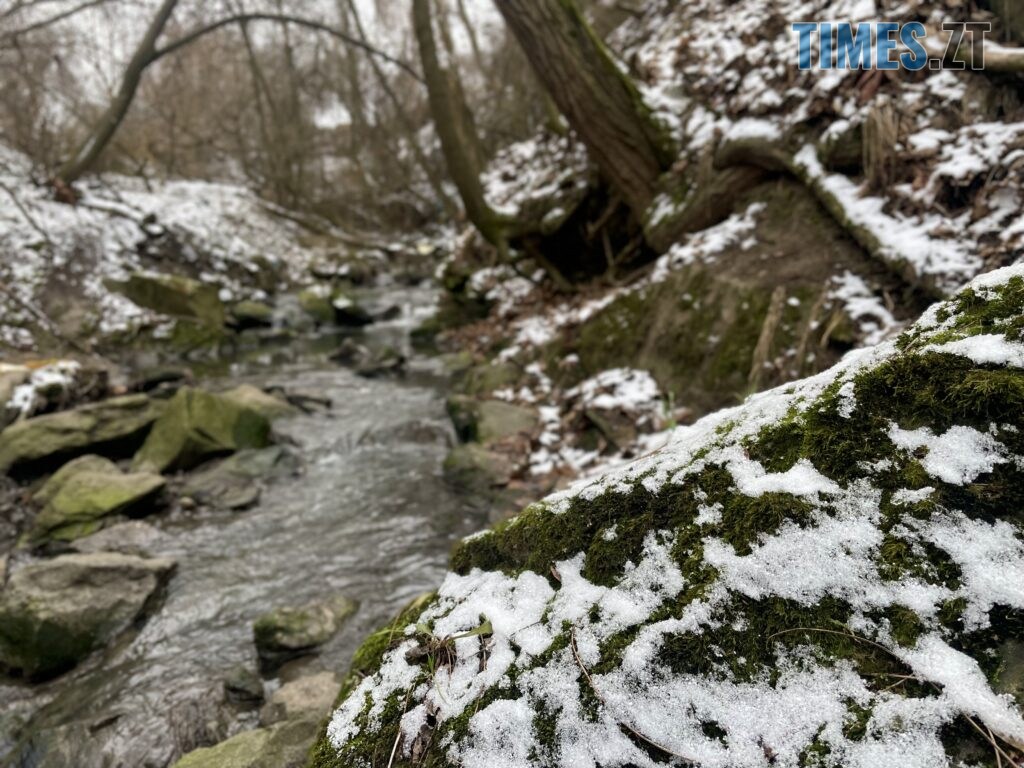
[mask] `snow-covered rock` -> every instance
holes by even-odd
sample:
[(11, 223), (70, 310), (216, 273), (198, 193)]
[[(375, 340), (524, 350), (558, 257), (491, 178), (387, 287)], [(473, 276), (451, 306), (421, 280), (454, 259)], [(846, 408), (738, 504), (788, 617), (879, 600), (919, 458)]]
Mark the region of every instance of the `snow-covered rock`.
[(827, 372), (765, 392), (669, 434), (666, 447), (596, 479), (584, 480), (459, 545), (441, 589), (409, 607), (388, 630), (373, 634), (355, 656), (341, 702), (313, 754), (316, 767), (369, 764), (384, 755), (468, 766), (643, 766), (690, 762), (702, 766), (939, 766), (991, 760), (995, 748), (1011, 753), (1024, 739), (1020, 691), (1003, 690), (1003, 667), (1024, 625), (1024, 552), (1020, 514), (1024, 459), (1024, 265), (984, 274), (949, 301), (935, 306), (899, 338), (850, 354)]

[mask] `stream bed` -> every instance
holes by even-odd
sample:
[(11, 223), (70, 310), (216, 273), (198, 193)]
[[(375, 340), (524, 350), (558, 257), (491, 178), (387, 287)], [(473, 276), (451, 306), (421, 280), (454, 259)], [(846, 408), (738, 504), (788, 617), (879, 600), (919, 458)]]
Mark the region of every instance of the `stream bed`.
[[(440, 584), (453, 541), (486, 525), (486, 510), (473, 510), (446, 488), (440, 466), (449, 444), (450, 427), (444, 409), (444, 379), (436, 362), (413, 354), (405, 378), (364, 379), (318, 355), (291, 352), (265, 353), (231, 367), (231, 381), (301, 390), (331, 398), (331, 410), (279, 420), (274, 427), (301, 458), (301, 474), (268, 482), (257, 505), (242, 512), (175, 511), (146, 518), (161, 531), (147, 553), (177, 560), (177, 570), (157, 611), (137, 630), (54, 681), (32, 686), (0, 680), (0, 764), (29, 768), (164, 768), (189, 749), (257, 724), (254, 712), (234, 712), (223, 703), (223, 678), (240, 665), (256, 670), (257, 661), (252, 638), (252, 620), (274, 607), (293, 606), (342, 594), (359, 601), (360, 609), (320, 653), (303, 661), (301, 675), (326, 669), (342, 673), (360, 640), (394, 616), (408, 601)], [(402, 318), (364, 331), (365, 340), (409, 349), (408, 330), (429, 304), (426, 291), (409, 290), (379, 298), (403, 306)]]

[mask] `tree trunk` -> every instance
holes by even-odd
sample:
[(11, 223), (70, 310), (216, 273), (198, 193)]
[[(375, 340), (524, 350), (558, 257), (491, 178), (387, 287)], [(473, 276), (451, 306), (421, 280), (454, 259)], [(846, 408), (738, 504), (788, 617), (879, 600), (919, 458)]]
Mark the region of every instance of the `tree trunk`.
[[(392, 104), (401, 127), (405, 134), (408, 146), (436, 196), (444, 208), (447, 215), (454, 219), (459, 213), (457, 204), (444, 188), (442, 175), (440, 168), (431, 163), (420, 143), (416, 128), (404, 105), (395, 92), (382, 68), (375, 58), (370, 57), (369, 62), (381, 88)], [(356, 31), (361, 39), (365, 42), (367, 38), (355, 0), (347, 0)]]
[(117, 93), (89, 135), (73, 154), (56, 172), (55, 178), (66, 184), (72, 184), (93, 166), (118, 129), (130, 107), (145, 69), (152, 61), (157, 42), (179, 0), (163, 0), (127, 66)]
[(413, 0), (412, 7), (413, 25), (419, 48), (431, 112), (449, 173), (459, 192), (467, 217), (486, 240), (504, 251), (507, 245), (507, 226), (511, 223), (492, 209), (486, 201), (479, 176), (481, 170), (477, 153), (478, 140), (466, 116), (467, 108), (452, 85), (449, 74), (440, 64), (431, 19), (430, 0)]
[(642, 221), (657, 192), (657, 180), (675, 159), (669, 136), (654, 119), (633, 82), (618, 68), (604, 44), (590, 28), (574, 0), (495, 0), (495, 4), (522, 48), (541, 81), (584, 144), (601, 172), (618, 191), (636, 217)]

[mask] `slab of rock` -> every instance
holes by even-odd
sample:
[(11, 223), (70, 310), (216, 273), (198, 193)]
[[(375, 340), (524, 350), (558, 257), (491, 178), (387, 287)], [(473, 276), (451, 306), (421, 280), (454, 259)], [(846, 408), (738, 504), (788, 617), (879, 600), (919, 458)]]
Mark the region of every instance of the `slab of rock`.
[(271, 446), (264, 449), (250, 449), (241, 451), (211, 466), (202, 468), (187, 479), (181, 489), (182, 494), (203, 505), (221, 509), (243, 509), (256, 503), (259, 499), (262, 487), (262, 481), (295, 471), (295, 460), (280, 446)]
[(249, 408), (259, 413), (269, 420), (298, 414), (299, 410), (285, 399), (272, 395), (257, 387), (249, 384), (243, 384), (218, 394), (222, 397), (225, 397), (241, 406)]
[(24, 366), (0, 363), (0, 430), (6, 426), (18, 416), (18, 409), (8, 406), (16, 388), (28, 381), (31, 374), (30, 369)]
[(70, 410), (36, 417), (17, 422), (0, 432), (0, 472), (29, 471), (56, 464), (86, 453), (97, 453), (107, 455), (122, 455), (140, 445), (150, 428), (164, 410), (165, 403), (140, 394), (133, 394), (89, 404)]
[(406, 368), (407, 358), (399, 351), (391, 347), (385, 347), (371, 354), (368, 358), (356, 364), (354, 368), (355, 373), (364, 378), (377, 378), (403, 374)]
[(470, 494), (487, 494), (491, 489), (508, 485), (511, 475), (510, 461), (506, 456), (489, 450), (480, 444), (470, 443), (454, 447), (446, 457), (443, 464), (443, 475), (447, 483), (460, 492)]
[(290, 659), (313, 652), (331, 638), (358, 607), (356, 602), (344, 596), (338, 596), (332, 600), (312, 603), (298, 608), (286, 607), (276, 609), (260, 616), (253, 625), (254, 640), (261, 663), (265, 669), (274, 669)]
[(319, 718), (284, 721), (268, 728), (261, 728), (243, 732), (215, 746), (192, 751), (175, 763), (172, 768), (303, 768), (306, 764), (308, 751), (319, 730)]
[(53, 559), (30, 564), (14, 570), (0, 594), (0, 667), (33, 679), (50, 677), (71, 668), (91, 652), (107, 643), (143, 615), (149, 602), (173, 572), (176, 563), (168, 559), (146, 559), (117, 553), (66, 554)]
[(301, 309), (319, 325), (331, 325), (334, 321), (334, 309), (332, 305), (332, 289), (325, 285), (318, 285), (302, 290), (297, 297)]
[(260, 712), (260, 723), (265, 726), (288, 720), (300, 718), (322, 718), (329, 713), (340, 689), (341, 683), (333, 672), (322, 672), (302, 677), (284, 684), (273, 693)]
[(299, 306), (319, 325), (338, 325), (354, 327), (364, 326), (373, 322), (373, 318), (368, 311), (344, 293), (329, 285), (316, 285), (301, 291), (298, 295)]
[(50, 478), (35, 495), (35, 500), (43, 505), (28, 535), (28, 543), (34, 546), (53, 541), (69, 541), (95, 533), (111, 518), (118, 515), (143, 511), (147, 505), (153, 506), (166, 485), (166, 481), (160, 475), (144, 472), (125, 474), (112, 462), (96, 455), (87, 455), (69, 462)]
[(270, 444), (270, 423), (263, 415), (228, 398), (188, 387), (179, 390), (169, 402), (162, 416), (156, 421), (145, 442), (134, 457), (134, 468), (162, 472), (189, 469), (209, 459), (247, 448), (263, 448)]
[(135, 272), (124, 282), (109, 281), (108, 287), (120, 293), (137, 305), (164, 315), (195, 319), (206, 325), (218, 327), (223, 326), (225, 317), (223, 305), (219, 297), (219, 290), (216, 285), (200, 283), (196, 280), (182, 276), (150, 272)]
[(154, 547), (163, 535), (156, 527), (140, 520), (129, 520), (106, 527), (96, 533), (78, 539), (68, 544), (71, 550), (82, 553), (115, 552), (143, 557), (149, 556)]
[(496, 361), (492, 362), (476, 365), (465, 372), (461, 384), (462, 390), (473, 395), (485, 395), (500, 389), (515, 387), (522, 377), (523, 373), (519, 366), (514, 363), (505, 361)]

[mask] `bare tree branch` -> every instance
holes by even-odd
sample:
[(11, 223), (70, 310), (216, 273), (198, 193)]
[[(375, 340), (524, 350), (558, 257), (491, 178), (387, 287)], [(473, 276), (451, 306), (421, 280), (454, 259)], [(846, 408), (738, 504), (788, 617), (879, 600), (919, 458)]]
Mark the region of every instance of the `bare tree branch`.
[[(96, 6), (110, 2), (110, 0), (84, 0), (79, 4), (47, 18), (29, 24), (21, 28), (4, 32), (0, 37), (0, 41), (7, 41), (39, 30), (48, 27), (65, 20), (81, 12)], [(8, 13), (15, 13), (18, 9), (14, 9)]]
[(268, 21), (286, 24), (292, 24), (316, 30), (330, 35), (400, 68), (419, 82), (424, 82), (416, 70), (409, 64), (363, 41), (321, 22), (283, 14), (267, 13), (242, 13), (220, 19), (191, 31), (179, 38), (155, 50), (148, 63), (152, 63), (169, 54), (189, 45), (205, 35), (218, 29), (235, 24), (244, 24), (257, 21)]

